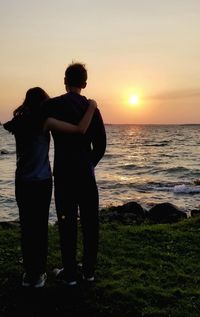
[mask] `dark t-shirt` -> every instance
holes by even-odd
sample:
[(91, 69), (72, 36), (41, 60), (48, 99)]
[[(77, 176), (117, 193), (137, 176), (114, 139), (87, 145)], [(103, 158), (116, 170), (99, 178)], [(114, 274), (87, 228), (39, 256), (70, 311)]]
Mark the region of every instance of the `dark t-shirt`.
[[(104, 155), (106, 147), (106, 133), (102, 117), (99, 110), (97, 108), (96, 110), (91, 123), (85, 135), (77, 134), (66, 134), (52, 131), (52, 135), (54, 140), (54, 148), (55, 152), (54, 159), (54, 176), (61, 177), (64, 175), (75, 177), (77, 175), (78, 178), (87, 175), (93, 175), (94, 168)], [(45, 117), (53, 117), (57, 119), (72, 123), (73, 124), (78, 124), (85, 112), (88, 106), (88, 101), (86, 97), (75, 93), (69, 92), (69, 93), (53, 98), (47, 101), (44, 106)]]

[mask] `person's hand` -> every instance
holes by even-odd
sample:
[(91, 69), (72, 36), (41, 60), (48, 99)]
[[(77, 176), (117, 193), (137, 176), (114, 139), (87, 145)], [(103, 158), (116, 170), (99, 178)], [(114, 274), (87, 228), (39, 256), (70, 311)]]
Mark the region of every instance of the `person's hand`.
[(95, 109), (98, 107), (98, 106), (95, 100), (91, 99), (88, 99), (89, 105), (91, 107)]

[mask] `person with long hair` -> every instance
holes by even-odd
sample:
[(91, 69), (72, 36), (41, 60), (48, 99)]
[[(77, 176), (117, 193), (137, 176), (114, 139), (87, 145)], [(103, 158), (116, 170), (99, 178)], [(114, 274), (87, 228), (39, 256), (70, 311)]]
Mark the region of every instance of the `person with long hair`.
[(48, 244), (48, 228), (49, 210), (52, 193), (52, 173), (49, 158), (50, 130), (58, 131), (56, 133), (75, 133), (84, 134), (88, 128), (94, 112), (97, 106), (94, 100), (90, 100), (88, 109), (80, 122), (76, 125), (50, 118), (44, 119), (43, 112), (43, 103), (49, 99), (48, 95), (41, 87), (33, 87), (28, 90), (23, 103), (13, 111), (13, 118), (9, 121), (3, 124), (4, 128), (14, 135), (16, 144), (16, 161), (15, 184), (15, 194), (18, 207), (21, 232), (21, 247), (23, 259), (24, 272), (22, 279), (22, 286), (39, 288), (44, 286), (47, 278), (46, 270), (47, 266)]

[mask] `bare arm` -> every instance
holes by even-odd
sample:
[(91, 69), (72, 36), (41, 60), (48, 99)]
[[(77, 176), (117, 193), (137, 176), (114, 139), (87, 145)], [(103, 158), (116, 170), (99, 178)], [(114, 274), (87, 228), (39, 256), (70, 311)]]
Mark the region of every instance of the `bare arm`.
[(93, 121), (93, 125), (91, 128), (91, 140), (92, 146), (91, 157), (94, 168), (99, 162), (102, 158), (105, 152), (107, 143), (107, 139), (105, 127), (103, 120), (103, 119), (99, 110), (98, 108), (95, 112)]
[(92, 100), (89, 99), (89, 106), (83, 117), (80, 121), (78, 125), (74, 125), (70, 123), (56, 119), (51, 117), (46, 120), (44, 126), (44, 131), (53, 130), (64, 133), (78, 133), (85, 134), (89, 126), (92, 119), (94, 113), (97, 107), (97, 105), (96, 101)]

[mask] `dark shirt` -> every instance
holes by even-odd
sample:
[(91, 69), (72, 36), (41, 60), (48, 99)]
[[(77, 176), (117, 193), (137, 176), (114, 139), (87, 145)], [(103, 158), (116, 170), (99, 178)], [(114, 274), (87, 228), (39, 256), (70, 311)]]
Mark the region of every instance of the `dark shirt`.
[[(82, 174), (93, 173), (94, 168), (104, 155), (106, 147), (106, 133), (102, 117), (99, 110), (97, 108), (90, 125), (85, 135), (77, 134), (66, 134), (52, 131), (52, 135), (54, 140), (54, 148), (55, 152), (54, 159), (54, 175), (61, 176), (67, 172), (68, 176), (76, 174), (80, 177)], [(45, 117), (52, 117), (77, 125), (83, 116), (89, 105), (87, 98), (81, 95), (70, 92), (69, 93), (53, 98), (47, 101), (44, 107), (45, 109)]]
[(51, 171), (48, 153), (49, 151), (49, 147), (50, 137), (49, 133), (43, 133), (41, 123), (39, 118), (32, 115), (19, 115), (4, 124), (3, 127), (15, 136), (16, 146), (16, 178), (25, 181), (38, 181), (47, 179), (51, 177)]

